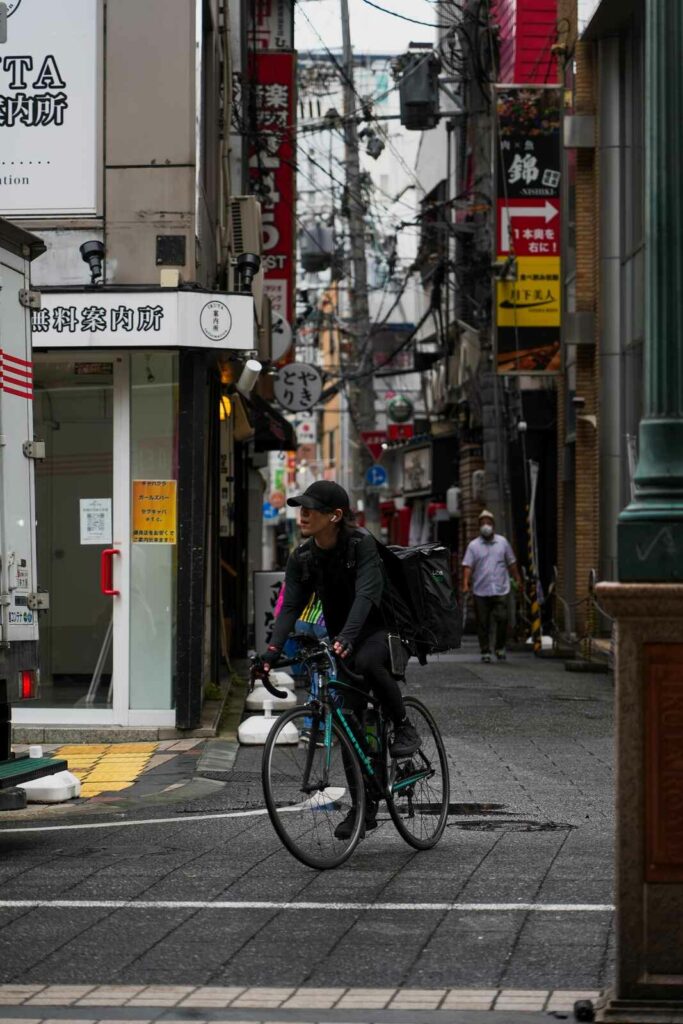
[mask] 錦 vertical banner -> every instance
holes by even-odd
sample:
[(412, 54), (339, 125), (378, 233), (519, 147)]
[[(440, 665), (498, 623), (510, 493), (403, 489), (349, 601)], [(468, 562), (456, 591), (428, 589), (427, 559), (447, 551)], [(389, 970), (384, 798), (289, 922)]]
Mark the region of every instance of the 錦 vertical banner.
[(0, 45), (0, 215), (73, 215), (97, 213), (98, 203), (98, 169), (100, 146), (101, 71), (100, 50), (100, 0), (9, 0), (6, 43)]
[(496, 286), (497, 370), (502, 373), (546, 373), (559, 371), (561, 362), (560, 344), (561, 307), (560, 245), (561, 147), (560, 132), (562, 91), (556, 86), (502, 86), (497, 89), (496, 176), (496, 260), (500, 270)]
[(261, 201), (263, 232), (263, 262), (265, 277), (265, 292), (271, 300), (273, 314), (279, 314), (290, 323), (294, 323), (295, 254), (295, 121), (296, 117), (295, 94), (296, 53), (259, 51), (250, 53), (250, 87), (252, 91), (252, 128), (250, 141), (249, 168), (250, 191)]

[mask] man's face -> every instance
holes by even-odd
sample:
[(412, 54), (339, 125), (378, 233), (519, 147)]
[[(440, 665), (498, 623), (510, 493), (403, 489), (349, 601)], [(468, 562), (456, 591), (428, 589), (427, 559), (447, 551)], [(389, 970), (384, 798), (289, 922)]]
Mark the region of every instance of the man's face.
[(333, 512), (311, 509), (301, 506), (299, 518), (300, 522), (300, 529), (302, 537), (307, 538), (316, 536), (329, 525)]

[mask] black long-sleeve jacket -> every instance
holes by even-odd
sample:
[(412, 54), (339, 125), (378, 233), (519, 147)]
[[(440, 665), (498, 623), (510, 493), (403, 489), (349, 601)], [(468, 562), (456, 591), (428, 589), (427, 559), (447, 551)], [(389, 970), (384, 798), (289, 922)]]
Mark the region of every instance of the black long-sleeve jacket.
[[(358, 531), (344, 531), (333, 549), (321, 549), (312, 538), (303, 543), (289, 556), (285, 573), (285, 594), (283, 604), (273, 630), (270, 644), (281, 649), (314, 590), (320, 598), (328, 634), (335, 639), (341, 638), (354, 647), (362, 636), (382, 627), (383, 621), (380, 611), (380, 604), (385, 584), (384, 572), (375, 539), (369, 534)], [(348, 552), (353, 543), (353, 558)]]

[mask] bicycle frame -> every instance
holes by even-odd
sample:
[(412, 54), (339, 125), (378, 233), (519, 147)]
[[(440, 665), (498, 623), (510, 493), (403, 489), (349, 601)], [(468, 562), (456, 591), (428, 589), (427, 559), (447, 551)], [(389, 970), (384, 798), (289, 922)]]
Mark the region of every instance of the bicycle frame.
[[(379, 778), (371, 757), (367, 754), (351, 724), (341, 708), (337, 706), (329, 691), (331, 687), (359, 695), (365, 701), (369, 701), (375, 709), (381, 711), (379, 703), (365, 692), (350, 684), (336, 678), (336, 665), (330, 651), (325, 649), (330, 668), (335, 677), (330, 681), (327, 671), (315, 669), (312, 674), (313, 689), (317, 691), (317, 696), (310, 706), (313, 724), (302, 784), (302, 791), (308, 793), (320, 787), (321, 783), (312, 787), (309, 782), (321, 719), (325, 722), (324, 743), (326, 752), (325, 767), (329, 771), (332, 745), (332, 717), (336, 717), (352, 745), (361, 765), (362, 771), (369, 781), (376, 797), (383, 798), (433, 776), (435, 771), (428, 763), (423, 770), (413, 771), (409, 776), (390, 783), (387, 777), (385, 761), (382, 761), (383, 770)], [(322, 781), (323, 789), (328, 780), (326, 776)]]

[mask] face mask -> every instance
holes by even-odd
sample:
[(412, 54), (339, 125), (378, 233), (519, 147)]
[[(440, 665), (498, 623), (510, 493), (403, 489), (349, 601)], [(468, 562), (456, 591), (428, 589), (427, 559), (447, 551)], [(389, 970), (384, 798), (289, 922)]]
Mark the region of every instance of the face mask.
[(485, 539), (490, 539), (493, 535), (494, 531), (492, 525), (485, 524), (480, 527), (480, 532), (481, 536)]

